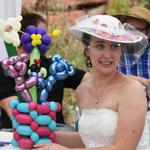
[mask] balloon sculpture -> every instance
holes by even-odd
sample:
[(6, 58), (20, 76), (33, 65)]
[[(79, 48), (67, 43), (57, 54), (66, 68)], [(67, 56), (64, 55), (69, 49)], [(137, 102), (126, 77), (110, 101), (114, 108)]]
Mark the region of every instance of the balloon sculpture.
[[(48, 102), (48, 92), (50, 92), (54, 84), (59, 80), (64, 80), (69, 76), (73, 75), (75, 71), (72, 65), (71, 65), (59, 55), (54, 55), (52, 58), (52, 63), (49, 68), (50, 76), (47, 77), (47, 69), (40, 67), (41, 60), (40, 55), (46, 53), (48, 46), (51, 42), (51, 38), (47, 35), (45, 30), (41, 28), (37, 28), (33, 26), (28, 26), (26, 32), (21, 37), (21, 42), (26, 53), (30, 53), (30, 59), (27, 54), (23, 54), (19, 57), (20, 56), (14, 56), (3, 60), (2, 65), (4, 69), (6, 69), (9, 75), (10, 76), (15, 79), (16, 84), (15, 89), (18, 92), (20, 92), (25, 102), (20, 102), (17, 99), (10, 102), (10, 106), (12, 109), (12, 122), (14, 130), (12, 142), (12, 145), (27, 149), (32, 148), (34, 144), (36, 144), (48, 142), (48, 143), (57, 142), (55, 133), (56, 127), (56, 112), (59, 112), (61, 110), (61, 106), (59, 103), (52, 101)], [(27, 80), (24, 75), (28, 73), (29, 78)], [(29, 64), (29, 71), (27, 65), (28, 60), (30, 61)], [(37, 86), (39, 90), (37, 94)]]

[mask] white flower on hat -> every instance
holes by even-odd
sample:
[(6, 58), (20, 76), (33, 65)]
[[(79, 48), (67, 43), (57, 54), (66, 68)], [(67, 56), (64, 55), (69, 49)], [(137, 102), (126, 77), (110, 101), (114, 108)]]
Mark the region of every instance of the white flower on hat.
[(18, 15), (17, 17), (11, 17), (9, 18), (5, 21), (1, 19), (0, 20), (0, 35), (3, 37), (4, 41), (10, 44), (12, 44), (16, 47), (20, 45), (20, 41), (18, 32), (19, 32), (21, 28), (21, 24), (20, 21), (22, 20), (22, 16)]

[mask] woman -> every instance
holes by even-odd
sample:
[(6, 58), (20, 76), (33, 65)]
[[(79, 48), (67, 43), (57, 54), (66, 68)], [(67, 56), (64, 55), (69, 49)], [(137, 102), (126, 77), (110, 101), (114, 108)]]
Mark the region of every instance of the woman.
[(84, 52), (86, 56), (88, 65), (93, 67), (91, 80), (86, 81), (79, 86), (76, 91), (76, 96), (81, 115), (79, 122), (79, 133), (56, 133), (59, 144), (47, 144), (35, 145), (35, 147), (40, 149), (65, 150), (69, 150), (73, 148), (76, 150), (145, 150), (150, 148), (150, 145), (147, 145), (146, 141), (142, 140), (149, 140), (145, 136), (147, 129), (146, 125), (143, 133), (143, 131), (145, 120), (147, 104), (146, 101), (146, 96), (144, 88), (141, 84), (134, 80), (128, 78), (122, 74), (117, 71), (117, 66), (119, 65), (123, 51), (122, 44), (132, 43), (134, 44), (142, 39), (142, 37), (132, 32), (126, 31), (123, 26), (118, 19), (110, 16), (104, 15), (94, 15), (96, 16), (81, 18), (77, 23), (77, 24), (70, 29), (71, 34), (76, 38), (83, 41), (84, 46), (85, 50)]

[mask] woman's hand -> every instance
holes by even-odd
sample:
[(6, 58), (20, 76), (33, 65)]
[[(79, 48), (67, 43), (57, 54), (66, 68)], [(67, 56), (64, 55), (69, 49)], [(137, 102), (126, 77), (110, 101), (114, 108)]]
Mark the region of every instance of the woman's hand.
[(40, 144), (34, 145), (34, 149), (32, 150), (70, 150), (70, 149), (65, 147), (58, 144), (52, 143), (53, 144), (45, 143), (44, 144)]

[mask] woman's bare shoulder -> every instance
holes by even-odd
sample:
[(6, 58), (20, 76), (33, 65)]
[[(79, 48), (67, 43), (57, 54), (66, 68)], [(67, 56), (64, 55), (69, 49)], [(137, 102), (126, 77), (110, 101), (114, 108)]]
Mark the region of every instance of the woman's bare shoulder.
[(76, 92), (78, 92), (84, 90), (88, 90), (92, 87), (91, 86), (93, 79), (92, 78), (88, 80), (80, 83), (81, 84), (77, 87)]
[(142, 103), (142, 101), (145, 101), (146, 103), (146, 95), (145, 88), (142, 84), (135, 80), (131, 79), (127, 77), (124, 77), (124, 82), (122, 88), (120, 88), (122, 94), (121, 94), (123, 98), (122, 99), (129, 102), (140, 103), (138, 102)]

